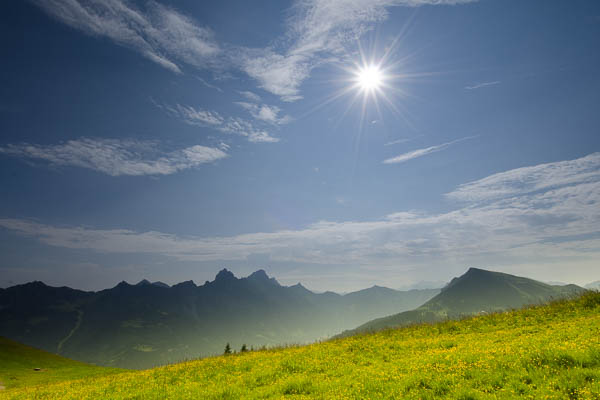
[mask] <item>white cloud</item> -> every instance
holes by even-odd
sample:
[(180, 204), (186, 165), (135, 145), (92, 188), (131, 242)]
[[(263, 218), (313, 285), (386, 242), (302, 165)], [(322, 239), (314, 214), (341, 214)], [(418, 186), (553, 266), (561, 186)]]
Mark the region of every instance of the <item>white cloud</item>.
[(113, 176), (130, 175), (168, 175), (203, 164), (213, 162), (227, 156), (222, 150), (214, 148), (197, 145), (178, 150), (167, 152), (160, 151), (154, 142), (127, 140), (88, 138), (82, 138), (74, 140), (70, 140), (65, 143), (53, 145), (23, 144), (14, 144), (0, 147), (0, 154), (35, 160), (42, 160), (54, 166), (72, 166), (90, 169)]
[[(154, 1), (146, 2), (144, 8), (139, 8), (126, 0), (31, 0), (59, 21), (91, 35), (106, 37), (123, 46), (133, 49), (154, 62), (177, 73), (181, 72), (179, 63), (186, 63), (195, 67), (210, 67), (220, 69), (224, 67), (237, 67), (256, 80), (262, 88), (278, 96), (286, 102), (301, 99), (300, 86), (309, 76), (313, 68), (339, 55), (345, 45), (353, 41), (376, 23), (387, 18), (387, 8), (394, 6), (451, 5), (471, 2), (477, 0), (297, 0), (291, 10), (287, 23), (286, 42), (291, 44), (281, 51), (272, 46), (254, 49), (219, 45), (210, 29), (200, 26), (190, 17)], [(207, 85), (218, 90), (214, 85)]]
[(186, 123), (190, 125), (207, 126), (220, 126), (225, 124), (225, 119), (218, 112), (214, 111), (200, 109), (196, 109), (190, 106), (176, 104), (174, 107), (157, 105), (161, 108), (163, 108), (171, 114), (180, 118)]
[[(106, 230), (75, 227), (54, 227), (36, 222), (14, 219), (0, 219), (0, 226), (25, 236), (35, 238), (48, 245), (76, 249), (89, 249), (100, 252), (119, 253), (147, 253), (164, 255), (187, 261), (245, 260), (254, 254), (267, 254), (275, 262), (291, 262), (311, 264), (359, 266), (365, 267), (377, 265), (383, 268), (415, 268), (434, 265), (454, 266), (477, 265), (529, 265), (560, 262), (572, 265), (580, 262), (589, 264), (600, 257), (600, 158), (589, 156), (569, 162), (547, 164), (544, 169), (548, 174), (539, 174), (536, 169), (507, 171), (503, 182), (513, 175), (516, 185), (526, 185), (528, 189), (514, 192), (512, 197), (492, 200), (485, 204), (473, 203), (447, 213), (430, 214), (413, 211), (394, 213), (375, 220), (338, 222), (320, 221), (301, 229), (251, 233), (224, 237), (185, 237), (153, 231), (139, 232), (123, 229)], [(560, 176), (569, 175), (571, 184), (563, 186), (539, 182), (551, 180), (553, 174), (561, 181)], [(588, 168), (578, 171), (572, 164), (588, 163)], [(564, 168), (572, 172), (554, 174), (555, 170)], [(478, 186), (484, 179), (469, 185)]]
[(492, 200), (519, 195), (574, 185), (597, 182), (600, 178), (597, 167), (600, 163), (600, 153), (594, 153), (585, 157), (573, 160), (550, 163), (516, 169), (492, 175), (480, 180), (460, 185), (455, 191), (447, 194), (448, 198), (464, 201), (479, 201)]
[(425, 5), (452, 5), (472, 2), (476, 0), (297, 0), (292, 9), (292, 16), (288, 20), (287, 36), (291, 44), (284, 52), (278, 52), (272, 48), (260, 49), (247, 49), (242, 55), (241, 69), (258, 81), (262, 88), (281, 97), (285, 101), (294, 101), (301, 98), (300, 86), (314, 68), (331, 57), (340, 54), (347, 43), (352, 42), (376, 23), (386, 19), (388, 15), (387, 7), (398, 6), (415, 7)]
[(279, 142), (279, 140), (281, 139), (270, 136), (266, 131), (256, 131), (249, 134), (248, 139), (250, 142), (257, 143), (274, 143)]
[(276, 106), (261, 105), (257, 113), (252, 115), (257, 119), (267, 122), (276, 123), (281, 123), (281, 121), (278, 117), (278, 113), (280, 112), (280, 108)]
[(288, 55), (284, 56), (267, 49), (268, 50), (256, 50), (246, 52), (242, 59), (243, 64), (242, 69), (251, 77), (257, 80), (263, 89), (281, 97), (283, 101), (291, 102), (303, 98), (299, 93), (299, 85), (309, 76), (310, 72), (314, 66), (309, 57), (296, 55)]
[(389, 146), (397, 144), (405, 143), (410, 141), (413, 139), (404, 138), (406, 139), (400, 139), (388, 142), (383, 145), (385, 146)]
[(224, 151), (226, 151), (230, 149), (230, 145), (227, 144), (223, 142), (222, 142), (220, 143), (219, 144), (219, 148)]
[(31, 0), (50, 15), (68, 25), (91, 35), (106, 37), (123, 46), (131, 48), (160, 65), (175, 72), (181, 72), (176, 60), (198, 67), (205, 67), (212, 63), (220, 51), (211, 31), (206, 28), (197, 26), (192, 19), (172, 9), (153, 1), (148, 2), (144, 10), (137, 8), (126, 0)]
[(196, 77), (197, 80), (201, 82), (204, 86), (217, 90), (219, 92), (223, 93), (223, 90), (219, 87), (208, 82), (202, 78), (198, 77)]
[(250, 91), (239, 91), (238, 93), (245, 97), (245, 98), (254, 102), (259, 102), (261, 101), (261, 97), (258, 95)]
[(499, 81), (492, 81), (490, 82), (484, 82), (480, 83), (470, 86), (465, 86), (465, 89), (468, 90), (472, 90), (482, 88), (484, 87), (496, 85), (502, 83)]
[(159, 107), (165, 110), (170, 114), (180, 119), (187, 124), (196, 126), (209, 127), (225, 133), (236, 134), (245, 137), (251, 142), (260, 142), (271, 143), (278, 142), (279, 138), (273, 137), (266, 131), (253, 125), (251, 122), (241, 118), (233, 117), (229, 117), (225, 118), (215, 111), (205, 110), (178, 104), (174, 106), (166, 106), (155, 104)]
[(252, 117), (260, 121), (276, 125), (280, 125), (288, 123), (291, 121), (291, 117), (287, 116), (279, 117), (279, 114), (281, 110), (279, 107), (270, 105), (262, 104), (258, 104), (246, 102), (236, 102), (235, 104), (239, 105), (250, 113)]
[(459, 139), (439, 145), (429, 147), (415, 150), (384, 160), (383, 163), (388, 164), (392, 164), (405, 162), (410, 160), (424, 156), (429, 154), (443, 150), (447, 147), (459, 142), (470, 139), (475, 137), (467, 137)]

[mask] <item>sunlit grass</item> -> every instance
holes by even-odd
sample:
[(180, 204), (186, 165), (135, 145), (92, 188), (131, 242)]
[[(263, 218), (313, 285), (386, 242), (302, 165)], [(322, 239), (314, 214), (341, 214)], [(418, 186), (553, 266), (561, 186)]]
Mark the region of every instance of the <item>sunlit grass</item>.
[(8, 389), (22, 387), (28, 387), (73, 379), (119, 373), (125, 370), (114, 368), (104, 368), (64, 358), (48, 352), (32, 348), (13, 341), (0, 337), (0, 384)]
[(0, 398), (31, 399), (70, 399), (99, 398), (122, 399), (236, 399), (240, 398), (261, 399), (269, 398), (370, 399), (392, 398), (397, 399), (511, 399), (517, 397), (536, 399), (600, 399), (600, 293), (589, 293), (578, 299), (519, 311), (480, 316), (461, 321), (417, 326), (336, 340), (307, 346), (251, 352), (182, 363), (145, 371), (54, 384), (42, 387), (7, 390)]

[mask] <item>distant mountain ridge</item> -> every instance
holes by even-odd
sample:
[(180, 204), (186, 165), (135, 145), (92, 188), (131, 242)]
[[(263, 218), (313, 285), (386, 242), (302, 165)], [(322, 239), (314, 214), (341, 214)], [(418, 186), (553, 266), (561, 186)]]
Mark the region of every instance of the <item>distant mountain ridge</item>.
[(439, 293), (439, 289), (400, 291), (376, 286), (344, 295), (329, 292), (316, 294), (301, 285), (283, 286), (263, 270), (259, 270), (244, 278), (238, 278), (230, 271), (222, 269), (213, 280), (198, 287), (192, 280), (170, 286), (160, 282), (141, 281), (136, 284), (121, 282), (114, 287), (96, 292), (87, 292), (66, 287), (55, 288), (37, 281), (0, 290), (0, 335), (71, 358), (96, 364), (129, 368), (145, 368), (164, 363), (221, 353), (227, 341), (236, 349), (244, 343), (250, 346), (256, 346), (290, 343), (303, 343), (325, 338), (373, 319), (404, 310), (414, 309)]
[(416, 309), (372, 320), (352, 330), (345, 331), (339, 336), (343, 336), (424, 322), (435, 322), (447, 319), (454, 319), (469, 315), (499, 311), (516, 308), (528, 305), (544, 303), (550, 300), (572, 296), (583, 293), (585, 289), (572, 284), (560, 286), (546, 284), (535, 280), (518, 276), (476, 268), (470, 268), (466, 273), (459, 277), (453, 279), (442, 289), (440, 293)]
[[(151, 282), (146, 279), (144, 279), (142, 280), (135, 285), (137, 286), (148, 285), (152, 285), (156, 286), (169, 288), (171, 286), (161, 281), (159, 281)], [(123, 281), (123, 282), (127, 284), (127, 282)]]
[(600, 280), (598, 280), (585, 285), (585, 288), (590, 289), (596, 290), (600, 290)]

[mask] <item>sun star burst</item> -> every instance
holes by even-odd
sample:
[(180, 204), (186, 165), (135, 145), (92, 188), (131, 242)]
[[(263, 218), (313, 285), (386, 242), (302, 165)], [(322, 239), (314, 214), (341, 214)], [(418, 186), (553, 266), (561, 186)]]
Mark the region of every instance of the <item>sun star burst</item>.
[(383, 82), (384, 78), (383, 74), (379, 66), (375, 65), (369, 65), (359, 69), (356, 74), (356, 83), (362, 90), (367, 91), (371, 91), (376, 90), (380, 88)]

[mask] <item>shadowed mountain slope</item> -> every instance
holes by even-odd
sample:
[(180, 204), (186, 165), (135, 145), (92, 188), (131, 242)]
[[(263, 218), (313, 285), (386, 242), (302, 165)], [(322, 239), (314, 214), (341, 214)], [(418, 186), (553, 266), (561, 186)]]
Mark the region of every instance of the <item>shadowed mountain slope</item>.
[(535, 280), (503, 273), (474, 268), (470, 268), (465, 274), (452, 280), (440, 293), (424, 304), (414, 310), (402, 312), (389, 316), (370, 321), (355, 329), (343, 332), (340, 336), (349, 336), (357, 333), (373, 331), (424, 322), (435, 322), (447, 319), (456, 319), (464, 316), (481, 313), (487, 313), (517, 308), (527, 305), (539, 304), (552, 300), (580, 294), (585, 290), (575, 285), (558, 286), (546, 284)]
[(417, 307), (439, 293), (439, 289), (400, 291), (375, 286), (358, 292), (341, 295), (330, 292), (315, 294), (299, 284), (287, 287), (280, 284), (260, 269), (246, 278), (238, 278), (225, 268), (217, 274), (215, 280), (198, 287), (191, 280), (171, 286), (144, 280), (134, 285), (122, 282), (112, 288), (96, 292), (85, 292), (64, 287), (56, 288), (36, 282), (0, 290), (0, 335), (71, 358), (100, 365), (134, 368), (144, 368), (180, 360), (221, 353), (227, 341), (237, 350), (244, 344), (255, 347), (289, 343), (304, 343), (326, 338), (375, 318)]

